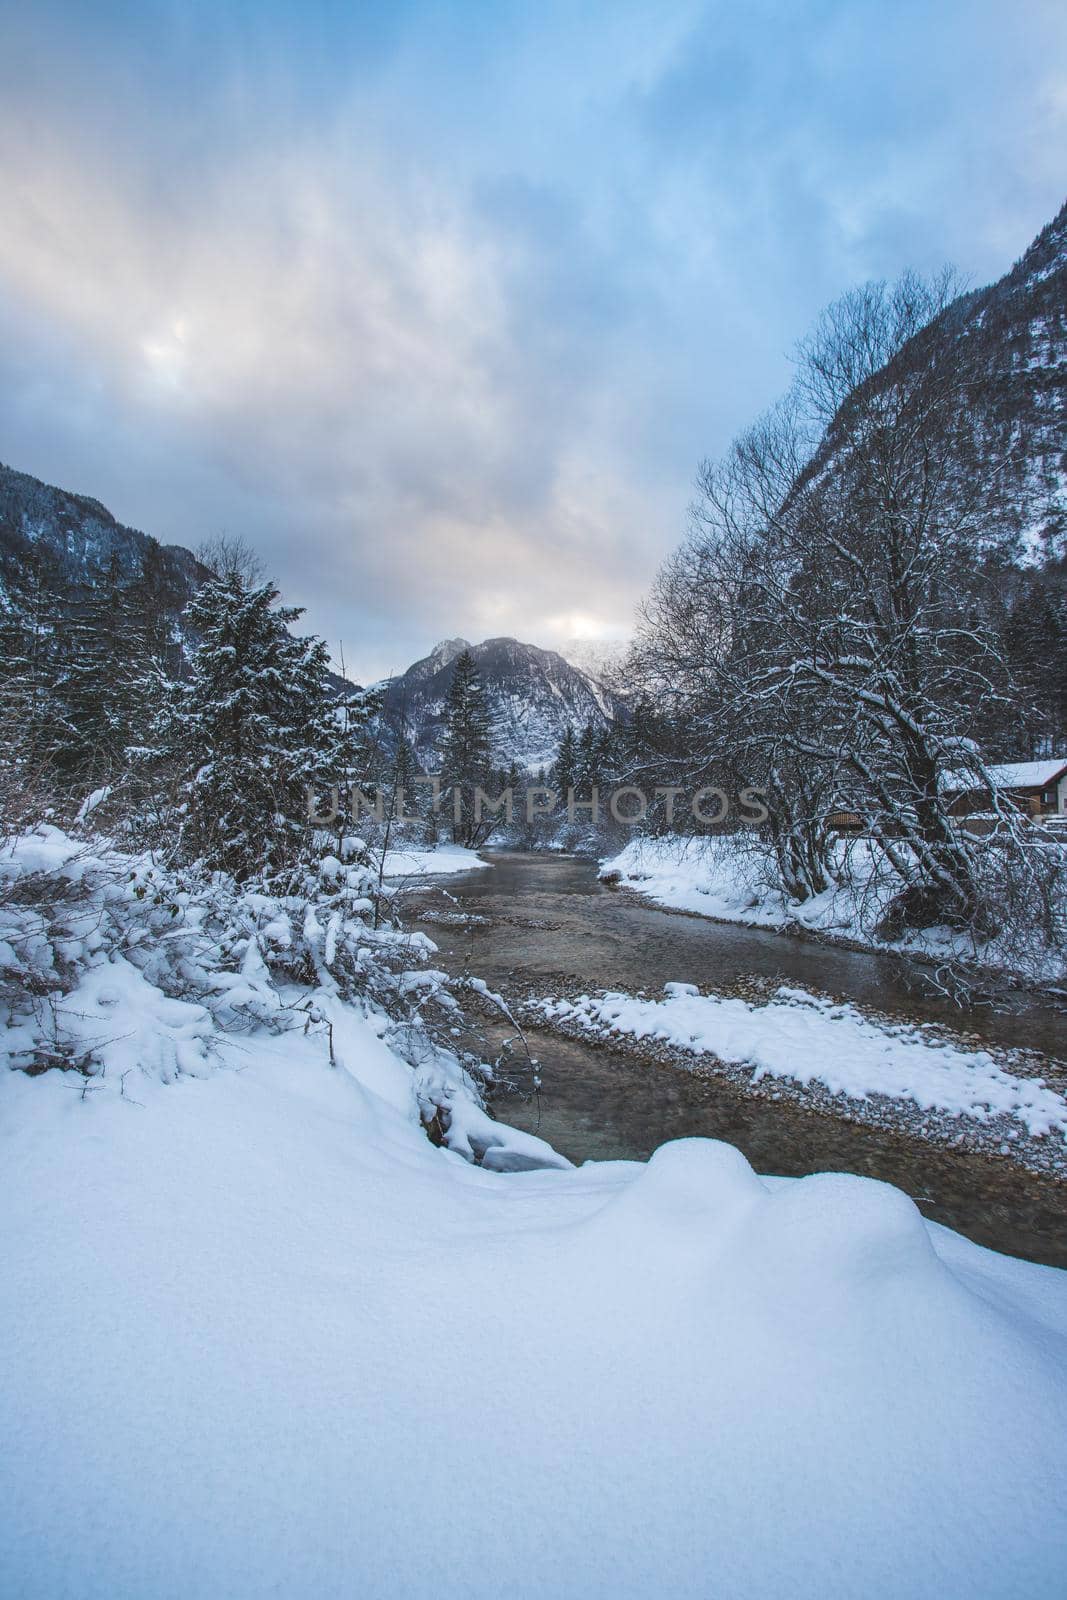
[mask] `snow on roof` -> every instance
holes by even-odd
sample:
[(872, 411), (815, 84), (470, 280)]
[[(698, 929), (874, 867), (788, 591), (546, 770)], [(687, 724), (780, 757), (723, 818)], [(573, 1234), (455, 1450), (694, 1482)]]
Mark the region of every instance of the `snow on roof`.
[[(992, 765), (987, 769), (995, 787), (1002, 789), (1027, 788), (1042, 788), (1052, 783), (1067, 770), (1067, 757), (1063, 756), (1043, 760)], [(947, 790), (968, 791), (982, 787), (975, 775), (968, 772), (956, 772), (946, 776), (945, 785)]]

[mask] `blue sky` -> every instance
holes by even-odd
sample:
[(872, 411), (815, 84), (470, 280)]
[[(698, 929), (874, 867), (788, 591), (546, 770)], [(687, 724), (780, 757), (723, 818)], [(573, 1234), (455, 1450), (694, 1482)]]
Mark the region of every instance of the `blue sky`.
[(103, 500), (122, 520), (191, 546), (220, 531), (247, 536), (315, 629), (365, 678), (402, 668), (442, 636), (510, 633), (539, 643), (624, 633), (658, 563), (683, 533), (694, 473), (790, 381), (789, 352), (822, 306), (856, 281), (953, 263), (976, 284), (1000, 275), (1063, 201), (1067, 139), (1067, 8), (1040, 0), (850, 3), (416, 3), (13, 3), (0, 0), (0, 460)]

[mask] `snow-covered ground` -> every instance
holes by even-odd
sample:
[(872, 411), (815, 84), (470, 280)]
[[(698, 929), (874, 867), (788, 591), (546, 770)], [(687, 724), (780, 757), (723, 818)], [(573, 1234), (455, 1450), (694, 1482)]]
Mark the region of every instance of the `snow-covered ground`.
[(602, 860), (599, 874), (634, 889), (663, 907), (759, 926), (781, 927), (789, 918), (786, 903), (758, 891), (746, 863), (722, 837), (702, 838), (670, 835), (658, 838), (636, 836), (616, 855)]
[[(747, 848), (739, 851), (731, 836), (687, 837), (672, 835), (658, 838), (635, 836), (617, 855), (601, 860), (600, 875), (638, 892), (663, 907), (757, 927), (802, 929), (826, 937), (934, 959), (958, 959), (1011, 970), (1014, 951), (995, 940), (978, 949), (971, 941), (949, 929), (937, 927), (914, 931), (897, 941), (882, 941), (873, 931), (899, 885), (878, 871), (867, 840), (842, 841), (837, 847), (841, 866), (847, 852), (848, 868), (844, 882), (802, 902), (789, 899), (771, 885), (775, 875), (757, 840), (745, 840)], [(1051, 981), (1061, 976), (1062, 960), (1050, 952), (1045, 972), (1027, 974)]]
[(596, 1036), (621, 1035), (662, 1041), (694, 1059), (710, 1054), (725, 1062), (751, 1066), (753, 1082), (769, 1076), (805, 1085), (817, 1082), (836, 1095), (860, 1101), (874, 1095), (912, 1103), (920, 1109), (983, 1122), (1004, 1117), (1018, 1122), (1031, 1137), (1053, 1136), (1067, 1140), (1067, 1101), (1039, 1078), (1019, 1076), (998, 1065), (987, 1051), (969, 1051), (916, 1025), (877, 1021), (852, 1006), (791, 987), (782, 987), (763, 1005), (739, 998), (699, 992), (695, 985), (669, 982), (661, 999), (615, 992), (543, 1003), (547, 1017)]
[(457, 1002), (424, 937), (372, 926), (367, 863), (326, 856), (300, 892), (280, 898), (214, 877), (200, 879), (42, 828), (0, 855), (0, 1014), (8, 1063), (0, 1068), (0, 1594), (44, 1600), (215, 1600), (351, 1600), (695, 1596), (1003, 1599), (1056, 1593), (1067, 1548), (1067, 1274), (997, 1256), (929, 1224), (897, 1189), (846, 1175), (763, 1181), (731, 1146), (701, 1139), (667, 1144), (647, 1163), (568, 1164), (543, 1143), (487, 1117), (468, 1071), (416, 1021), (436, 1003), (458, 1023)]
[[(850, 849), (854, 877), (866, 899), (862, 905), (855, 889), (833, 887), (803, 902), (790, 900), (770, 885), (773, 875), (769, 862), (763, 860), (757, 840), (746, 841), (748, 848), (739, 852), (732, 836), (687, 837), (672, 835), (656, 838), (636, 836), (615, 856), (602, 861), (599, 875), (616, 877), (622, 885), (633, 888), (664, 907), (762, 927), (781, 928), (791, 925), (859, 942), (870, 942), (869, 928), (890, 896), (889, 886), (872, 887), (866, 861), (869, 846), (862, 840), (840, 847)], [(918, 942), (947, 951), (952, 943), (947, 931), (928, 930)]]
[(1001, 1258), (923, 1221), (902, 1193), (869, 1180), (829, 1175), (786, 1184), (760, 1181), (733, 1147), (696, 1139), (663, 1147), (651, 1161), (498, 1176), (431, 1147), (416, 1122), (411, 1075), (366, 1022), (350, 1024), (337, 1069), (315, 1036), (234, 1041), (229, 1059), (206, 1077), (103, 1085), (85, 1097), (70, 1074), (0, 1075), (0, 1157), (5, 1175), (0, 1350), (0, 1593), (52, 1597), (404, 1597), (734, 1596), (1027, 1597), (1058, 1592), (1065, 1548), (1063, 1440), (1067, 1435), (1067, 1274)]
[(390, 848), (385, 857), (385, 875), (389, 880), (446, 876), (490, 866), (475, 850), (445, 842), (435, 847), (408, 846), (397, 844)]

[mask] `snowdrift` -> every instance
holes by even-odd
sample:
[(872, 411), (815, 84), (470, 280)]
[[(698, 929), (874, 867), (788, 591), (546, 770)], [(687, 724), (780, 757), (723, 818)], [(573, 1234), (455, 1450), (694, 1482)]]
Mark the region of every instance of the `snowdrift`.
[(428, 1144), (413, 1114), (411, 1073), (363, 1018), (351, 1018), (333, 1069), (316, 1037), (289, 1034), (241, 1041), (212, 1074), (80, 1096), (67, 1073), (0, 1074), (0, 1160), (3, 1164), (0, 1592), (49, 1597), (240, 1597), (635, 1596), (1027, 1596), (1057, 1592), (1065, 1553), (1063, 1441), (1067, 1431), (1067, 1274), (1003, 1259), (923, 1222), (905, 1195), (869, 1180), (830, 1175), (785, 1184), (760, 1180), (731, 1146), (692, 1140), (663, 1147), (646, 1167), (620, 1163), (498, 1176)]

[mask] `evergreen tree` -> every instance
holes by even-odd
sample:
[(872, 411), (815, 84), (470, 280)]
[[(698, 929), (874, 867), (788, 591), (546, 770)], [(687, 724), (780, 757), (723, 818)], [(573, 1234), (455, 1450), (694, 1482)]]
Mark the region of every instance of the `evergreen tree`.
[(39, 567), (12, 568), (4, 573), (0, 593), (0, 825), (4, 832), (20, 829), (31, 816), (39, 815), (40, 795), (53, 787), (55, 742), (59, 721), (52, 688), (54, 643), (60, 618), (49, 603), (52, 597), (40, 581)]
[(453, 840), (469, 845), (475, 843), (478, 832), (473, 805), (475, 786), (485, 787), (492, 772), (489, 711), (477, 665), (470, 651), (464, 651), (457, 659), (445, 703), (445, 728), (442, 752), (442, 794), (452, 820)]
[(1045, 568), (1011, 572), (1004, 581), (1011, 586), (1000, 621), (1000, 633), (1017, 691), (998, 723), (984, 737), (983, 748), (1010, 761), (1026, 755), (1058, 755), (1067, 741), (1067, 583), (1061, 563), (1049, 563)]
[(66, 622), (63, 588), (57, 564), (45, 549), (37, 548), (27, 563), (13, 563), (4, 571), (0, 597), (0, 728), (6, 767), (28, 779), (31, 773), (54, 778), (56, 753), (67, 734), (63, 709), (55, 689), (59, 667), (58, 654)]
[(381, 697), (378, 692), (357, 687), (346, 681), (341, 698), (332, 704), (329, 715), (325, 748), (318, 757), (313, 788), (332, 806), (336, 797), (338, 812), (334, 830), (339, 844), (349, 829), (357, 793), (370, 794), (376, 788), (385, 788), (389, 786), (388, 768), (375, 731), (381, 708)]
[(575, 784), (582, 794), (588, 794), (599, 781), (597, 769), (597, 733), (591, 718), (584, 727), (578, 743), (577, 752)]
[(70, 601), (60, 639), (54, 693), (60, 720), (55, 764), (63, 783), (77, 791), (112, 782), (127, 769), (129, 747), (139, 740), (150, 714), (150, 656), (145, 616), (134, 586), (126, 582), (119, 563), (115, 560)]
[(553, 785), (558, 796), (560, 806), (566, 808), (569, 791), (577, 787), (579, 772), (579, 749), (573, 726), (568, 722), (552, 770)]
[(177, 679), (183, 676), (184, 656), (181, 639), (174, 626), (178, 608), (171, 583), (168, 579), (162, 548), (156, 539), (151, 539), (142, 558), (140, 572), (129, 588), (130, 600), (139, 618), (140, 631), (148, 657), (159, 664), (168, 677)]
[(272, 582), (249, 585), (237, 571), (208, 581), (185, 610), (189, 632), (200, 640), (192, 658), (188, 683), (182, 686), (168, 733), (160, 742), (159, 755), (178, 761), (180, 794), (188, 809), (186, 839), (208, 866), (229, 871), (241, 881), (255, 874), (272, 875), (292, 863), (310, 832), (307, 811), (308, 788), (316, 792), (341, 779), (349, 767), (350, 740), (329, 689), (327, 651), (320, 639), (295, 637), (288, 628), (302, 614), (301, 609), (276, 605), (280, 594)]
[(407, 820), (417, 816), (423, 816), (426, 803), (429, 797), (417, 791), (414, 782), (419, 770), (414, 751), (409, 739), (402, 735), (398, 741), (393, 762), (393, 769), (386, 798), (386, 820), (391, 823), (399, 819)]

